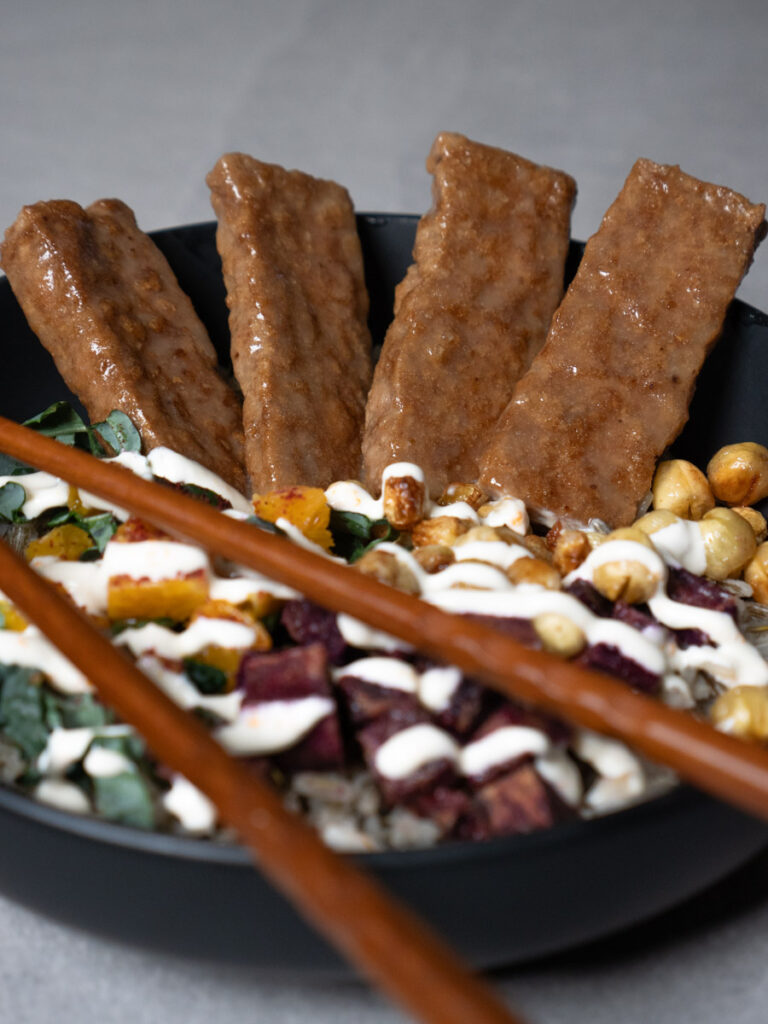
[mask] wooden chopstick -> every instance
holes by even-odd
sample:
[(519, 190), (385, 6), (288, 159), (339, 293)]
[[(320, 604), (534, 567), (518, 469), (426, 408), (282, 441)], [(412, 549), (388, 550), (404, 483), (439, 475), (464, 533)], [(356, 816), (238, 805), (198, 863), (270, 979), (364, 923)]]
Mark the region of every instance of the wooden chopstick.
[(330, 850), (310, 827), (284, 807), (278, 794), (240, 762), (229, 756), (198, 720), (171, 701), (75, 608), (4, 543), (0, 541), (0, 585), (5, 593), (94, 684), (100, 696), (141, 733), (155, 756), (185, 776), (214, 802), (223, 821), (233, 826), (255, 855), (259, 868), (344, 955), (383, 990), (424, 1024), (522, 1024), (418, 917), (398, 902), (354, 863)]
[(475, 676), (502, 693), (523, 700), (577, 724), (621, 739), (653, 760), (667, 765), (693, 784), (753, 814), (768, 819), (768, 751), (722, 733), (692, 716), (632, 691), (626, 684), (518, 643), (494, 629), (448, 613), (275, 536), (236, 521), (191, 498), (61, 444), (0, 417), (0, 449), (113, 502), (156, 524), (201, 544), (209, 550), (253, 568), (304, 593), (310, 599), (332, 610), (345, 612)]

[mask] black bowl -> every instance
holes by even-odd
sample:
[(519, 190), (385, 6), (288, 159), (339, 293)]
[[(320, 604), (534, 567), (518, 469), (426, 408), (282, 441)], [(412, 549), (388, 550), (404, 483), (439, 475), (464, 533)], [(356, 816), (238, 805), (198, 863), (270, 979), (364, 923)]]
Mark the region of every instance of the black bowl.
[[(708, 886), (756, 854), (768, 841), (768, 826), (682, 785), (668, 794), (598, 820), (563, 824), (545, 832), (478, 843), (455, 843), (425, 851), (372, 854), (360, 858), (391, 890), (431, 921), (473, 965), (485, 968), (524, 961), (587, 941), (646, 919)], [(337, 956), (251, 866), (248, 854), (239, 847), (140, 831), (56, 811), (10, 790), (0, 788), (0, 885), (9, 896), (67, 921), (121, 939), (195, 956), (307, 971), (340, 968)], [(701, 465), (720, 445), (737, 440), (768, 441), (768, 413), (763, 402), (761, 381), (768, 378), (768, 318), (739, 302), (732, 303), (720, 343), (701, 378), (689, 423), (675, 450)], [(26, 418), (60, 398), (77, 402), (61, 381), (51, 360), (29, 330), (5, 280), (0, 281), (0, 312), (3, 318), (5, 371), (0, 380), (0, 412), (17, 419)], [(199, 224), (153, 234), (191, 297), (225, 362), (228, 339), (227, 317), (213, 224)], [(416, 218), (396, 215), (360, 215), (358, 219), (371, 295), (371, 325), (375, 341), (380, 342), (391, 315), (393, 290), (410, 261)], [(568, 269), (572, 275), (583, 247), (574, 242)]]

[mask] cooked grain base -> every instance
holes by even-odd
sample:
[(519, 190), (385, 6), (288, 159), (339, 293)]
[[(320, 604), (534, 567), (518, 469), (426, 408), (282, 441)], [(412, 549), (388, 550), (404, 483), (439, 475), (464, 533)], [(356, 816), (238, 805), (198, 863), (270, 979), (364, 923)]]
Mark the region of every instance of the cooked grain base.
[(370, 380), (370, 338), (367, 326), (368, 298), (364, 283), (362, 256), (351, 199), (340, 185), (234, 153), (223, 156), (208, 176), (212, 204), (218, 218), (217, 245), (221, 254), (229, 309), (234, 371), (243, 392), (247, 467), (254, 488), (259, 491), (302, 484), (325, 487), (335, 480), (358, 477), (365, 398)]
[(367, 405), (363, 445), (365, 481), (378, 494), (382, 470), (391, 462), (410, 461), (423, 467), (431, 494), (435, 496), (451, 481), (474, 481), (488, 433), (508, 402), (514, 386), (544, 342), (551, 318), (561, 297), (576, 183), (562, 172), (538, 166), (511, 153), (473, 142), (452, 132), (437, 136), (426, 165), (433, 176), (433, 208), (418, 223), (413, 264), (396, 292), (394, 321), (388, 330)]
[(148, 449), (163, 444), (212, 469), (238, 489), (245, 490), (240, 403), (235, 393), (218, 374), (216, 353), (203, 326), (161, 252), (137, 226), (132, 211), (119, 200), (100, 200), (84, 210), (72, 201), (49, 201), (25, 207), (6, 233), (1, 262), (30, 326), (54, 358), (62, 378), (83, 402), (92, 421), (102, 420), (114, 409), (120, 409), (131, 417)]
[(697, 374), (721, 330), (725, 313), (763, 233), (765, 208), (728, 189), (699, 181), (677, 168), (639, 159), (631, 171), (620, 194), (606, 214), (598, 232), (588, 241), (579, 270), (554, 318), (546, 344), (516, 388), (481, 461), (481, 483), (491, 491), (518, 495), (533, 509), (584, 522), (595, 516), (616, 527), (632, 522), (650, 486), (656, 461), (685, 425)]

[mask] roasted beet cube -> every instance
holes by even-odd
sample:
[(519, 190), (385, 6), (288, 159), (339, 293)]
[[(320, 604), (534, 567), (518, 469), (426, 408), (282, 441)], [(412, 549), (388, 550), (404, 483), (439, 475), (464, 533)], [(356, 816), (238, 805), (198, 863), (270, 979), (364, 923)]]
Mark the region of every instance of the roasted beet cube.
[(273, 760), (282, 770), (288, 773), (300, 771), (315, 771), (341, 768), (345, 760), (343, 742), (338, 715), (335, 711), (323, 719), (293, 747), (274, 756)]
[(558, 821), (574, 816), (572, 812), (540, 777), (532, 765), (526, 764), (486, 785), (476, 794), (474, 813), (468, 816), (460, 827), (460, 834), (480, 838), (525, 833), (550, 827)]
[(635, 661), (624, 656), (618, 648), (612, 645), (601, 643), (587, 647), (575, 661), (583, 666), (605, 672), (618, 678), (627, 683), (631, 687), (642, 692), (652, 694), (658, 691), (660, 684), (660, 677), (647, 669)]
[(587, 580), (577, 579), (563, 589), (569, 594), (578, 600), (597, 616), (602, 617), (611, 617), (613, 607), (611, 601), (603, 595)]
[(698, 607), (726, 612), (738, 623), (738, 606), (735, 598), (715, 582), (693, 574), (682, 568), (670, 568), (667, 586), (667, 594), (672, 600)]
[(460, 822), (468, 818), (473, 812), (473, 800), (469, 791), (457, 785), (453, 786), (437, 785), (431, 789), (418, 793), (409, 800), (408, 807), (420, 816), (434, 821), (444, 833), (454, 832)]
[(336, 614), (304, 599), (289, 601), (284, 607), (281, 614), (281, 623), (295, 643), (301, 646), (319, 643), (324, 647), (330, 664), (342, 664), (346, 650), (346, 644), (338, 628)]
[(628, 604), (617, 600), (613, 608), (612, 617), (629, 625), (641, 632), (646, 629), (653, 627), (660, 628), (659, 624), (653, 617), (648, 610), (644, 610), (636, 605)]
[[(545, 744), (549, 742), (565, 742), (570, 738), (572, 731), (570, 727), (556, 719), (528, 709), (512, 701), (506, 702), (489, 715), (479, 726), (471, 736), (464, 749), (502, 729), (510, 727), (524, 727), (542, 734), (541, 742)], [(475, 788), (481, 787), (498, 776), (507, 773), (535, 756), (535, 752), (528, 750), (516, 753), (483, 767), (479, 772), (472, 772), (469, 763), (464, 768), (468, 775), (468, 783)]]
[(682, 650), (694, 646), (714, 646), (710, 637), (704, 632), (697, 628), (685, 628), (671, 631), (678, 647)]
[(402, 690), (387, 687), (350, 675), (339, 678), (335, 684), (342, 697), (343, 705), (346, 709), (352, 725), (356, 728), (360, 728), (382, 715), (390, 715), (397, 710), (404, 714), (409, 708), (416, 711), (420, 708), (416, 695)]
[(383, 746), (391, 739), (415, 726), (425, 726), (436, 730), (426, 713), (418, 707), (408, 709), (398, 708), (389, 714), (381, 715), (356, 733), (368, 768), (375, 776), (384, 799), (390, 804), (405, 803), (440, 786), (450, 787), (456, 784), (458, 777), (454, 757), (438, 756), (425, 761), (406, 775), (392, 776), (381, 772), (378, 761), (378, 756)]
[(439, 726), (460, 737), (467, 736), (476, 725), (488, 701), (489, 691), (474, 681), (465, 677), (451, 696), (448, 706), (440, 711), (432, 711), (433, 719)]
[(495, 616), (469, 613), (463, 616), (465, 618), (501, 632), (524, 645), (533, 648), (541, 648), (541, 641), (530, 620), (519, 618)]
[(237, 679), (237, 686), (245, 691), (245, 703), (255, 703), (274, 700), (290, 700), (314, 695), (331, 696), (326, 651), (322, 644), (317, 643), (308, 646), (267, 653), (252, 651), (246, 653), (240, 664)]

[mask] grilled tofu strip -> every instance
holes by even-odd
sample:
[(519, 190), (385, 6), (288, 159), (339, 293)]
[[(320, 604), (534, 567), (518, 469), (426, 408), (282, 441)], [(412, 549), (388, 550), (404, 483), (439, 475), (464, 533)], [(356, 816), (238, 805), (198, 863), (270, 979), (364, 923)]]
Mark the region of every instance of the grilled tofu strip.
[(370, 338), (367, 326), (368, 298), (364, 283), (362, 255), (351, 199), (340, 185), (259, 161), (241, 153), (224, 154), (208, 176), (212, 204), (218, 218), (217, 240), (227, 289), (234, 372), (243, 392), (247, 467), (256, 491), (302, 484), (324, 487), (335, 480), (358, 477), (365, 401), (371, 373)]
[(685, 425), (697, 375), (720, 332), (728, 306), (765, 231), (765, 208), (726, 188), (699, 181), (678, 169), (639, 159), (596, 233), (588, 242), (578, 272), (554, 318), (546, 344), (517, 388), (496, 428), (481, 463), (481, 483), (494, 492), (515, 494), (542, 518), (563, 517), (583, 522), (597, 516), (616, 528), (632, 522), (651, 484), (656, 461)]
[(391, 462), (408, 461), (422, 466), (430, 492), (437, 496), (450, 481), (476, 481), (479, 455), (487, 444), (488, 433), (509, 401), (514, 386), (544, 342), (551, 318), (562, 296), (575, 184), (567, 174), (531, 163), (509, 152), (471, 141), (456, 133), (443, 133), (437, 136), (427, 161), (427, 170), (433, 174), (433, 207), (419, 222), (414, 250), (414, 262), (396, 292), (394, 320), (386, 336), (367, 406), (363, 447), (365, 479), (369, 488), (378, 492), (382, 470)]
[(164, 444), (212, 469), (240, 491), (246, 488), (240, 406), (237, 396), (217, 372), (217, 356), (204, 327), (159, 249), (137, 226), (132, 210), (118, 200), (105, 198), (84, 209), (71, 201), (50, 201), (24, 207), (6, 234), (2, 250), (2, 267), (33, 331), (52, 355), (64, 382), (79, 396), (93, 422), (104, 419), (113, 409), (120, 409), (133, 419), (147, 449)]

